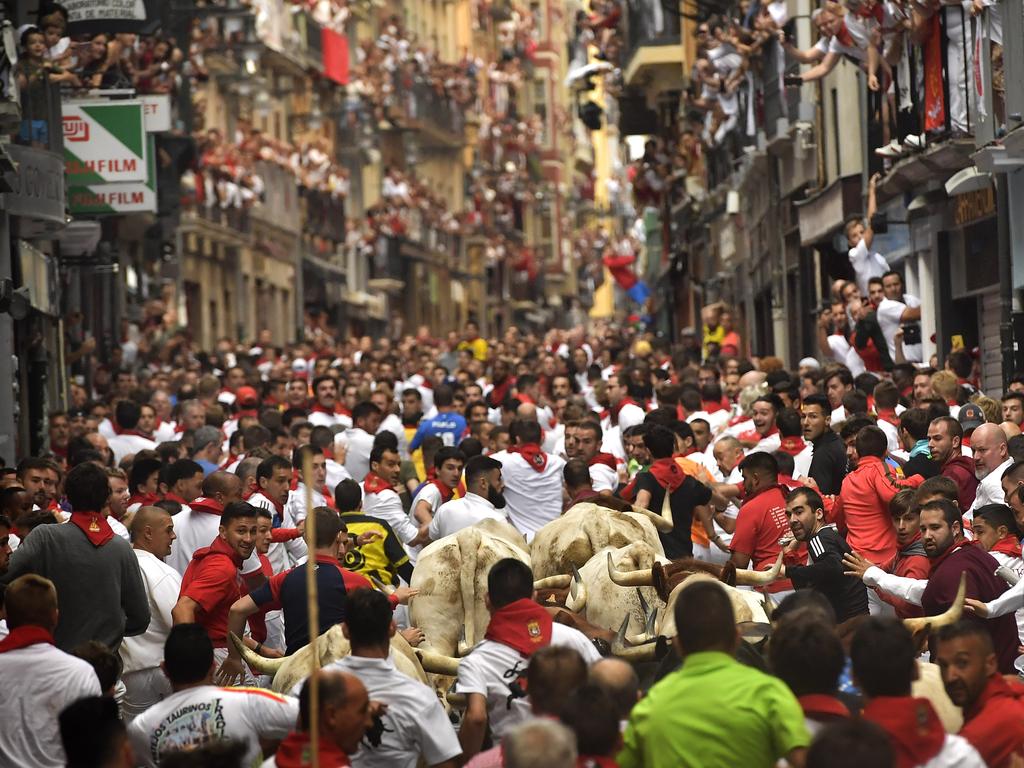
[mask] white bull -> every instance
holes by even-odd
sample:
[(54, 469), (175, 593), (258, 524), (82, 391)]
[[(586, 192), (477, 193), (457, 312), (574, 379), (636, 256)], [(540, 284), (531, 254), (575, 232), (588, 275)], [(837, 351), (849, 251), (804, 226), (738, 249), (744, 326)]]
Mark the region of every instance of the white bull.
[(574, 505), (561, 516), (542, 527), (533, 538), (530, 549), (533, 572), (536, 579), (569, 573), (573, 566), (581, 569), (599, 551), (608, 547), (621, 548), (635, 542), (646, 542), (657, 555), (665, 555), (657, 530), (672, 530), (672, 521), (636, 506), (633, 512), (621, 512), (586, 502)]
[(522, 535), (509, 525), (497, 521), (487, 520), (432, 543), (420, 552), (410, 586), (420, 592), (410, 600), (410, 621), (422, 630), (425, 638), (422, 647), (446, 656), (459, 655), (460, 639), (464, 639), (463, 651), (481, 641), (490, 619), (484, 600), (487, 589), (487, 574), (494, 564), (505, 558), (515, 558), (530, 566), (530, 558)]
[[(231, 639), (247, 664), (257, 673), (272, 676), (271, 690), (289, 694), (294, 686), (310, 675), (312, 650), (308, 644), (292, 654), (283, 658), (271, 659), (260, 656), (242, 644), (234, 634)], [(457, 659), (444, 657), (430, 652), (413, 649), (399, 632), (390, 639), (391, 658), (397, 669), (412, 679), (428, 685), (427, 673), (454, 676), (457, 672)], [(351, 651), (349, 640), (345, 638), (340, 625), (334, 625), (317, 639), (321, 666), (325, 665), (349, 655)]]

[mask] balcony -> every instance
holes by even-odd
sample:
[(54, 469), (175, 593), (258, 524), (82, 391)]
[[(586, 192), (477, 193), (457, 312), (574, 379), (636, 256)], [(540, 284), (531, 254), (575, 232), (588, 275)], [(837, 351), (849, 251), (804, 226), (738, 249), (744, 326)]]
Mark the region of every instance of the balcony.
[(458, 148), (464, 145), (465, 118), (463, 112), (443, 90), (439, 90), (416, 76), (410, 81), (398, 74), (393, 81), (394, 90), (393, 105), (388, 116), (404, 130), (414, 130), (420, 132), (420, 145), (426, 147), (437, 147)]
[(370, 290), (381, 291), (396, 295), (401, 294), (405, 288), (405, 267), (401, 254), (401, 239), (393, 237), (379, 236), (376, 242), (374, 252), (371, 258), (367, 286)]
[(623, 69), (623, 82), (627, 87), (642, 85), (655, 81), (663, 81), (666, 86), (665, 90), (678, 89), (682, 82), (684, 56), (679, 27), (679, 17), (663, 8), (661, 0), (630, 0), (626, 5), (623, 29), (625, 42), (622, 53)]

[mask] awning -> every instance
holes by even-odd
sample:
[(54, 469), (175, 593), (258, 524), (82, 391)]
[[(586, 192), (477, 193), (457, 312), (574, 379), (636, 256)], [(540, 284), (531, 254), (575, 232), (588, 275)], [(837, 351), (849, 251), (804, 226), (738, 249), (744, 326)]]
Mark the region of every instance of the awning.
[(798, 210), (801, 245), (808, 246), (830, 240), (834, 232), (842, 226), (846, 216), (861, 209), (860, 188), (860, 176), (851, 176), (837, 180), (823, 190), (806, 199), (795, 203)]

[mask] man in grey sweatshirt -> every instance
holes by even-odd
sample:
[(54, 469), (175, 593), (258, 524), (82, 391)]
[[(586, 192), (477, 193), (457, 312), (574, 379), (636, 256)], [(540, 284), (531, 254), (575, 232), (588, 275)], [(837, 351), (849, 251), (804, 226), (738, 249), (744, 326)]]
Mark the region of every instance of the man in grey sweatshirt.
[(68, 651), (89, 640), (96, 640), (116, 651), (124, 637), (144, 633), (150, 621), (149, 603), (136, 558), (128, 542), (113, 534), (104, 511), (110, 495), (110, 487), (105, 470), (88, 461), (72, 469), (66, 479), (66, 493), (73, 510), (70, 520), (65, 524), (37, 526), (21, 543), (10, 559), (8, 570), (0, 579), (5, 584), (26, 573), (35, 573), (51, 580), (57, 589), (59, 617), (54, 637), (57, 648)]

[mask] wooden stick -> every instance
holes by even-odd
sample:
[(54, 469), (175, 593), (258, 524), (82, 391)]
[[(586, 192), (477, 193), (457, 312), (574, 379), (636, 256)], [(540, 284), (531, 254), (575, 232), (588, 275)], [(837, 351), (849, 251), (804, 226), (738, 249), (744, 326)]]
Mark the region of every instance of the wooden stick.
[(318, 599), (317, 592), (315, 547), (316, 541), (316, 517), (313, 511), (313, 474), (311, 454), (306, 453), (303, 463), (303, 480), (305, 487), (305, 504), (307, 512), (305, 523), (305, 535), (308, 553), (306, 568), (307, 610), (311, 650), (310, 661), (310, 670), (309, 727), (312, 768), (319, 768), (318, 746), (319, 742), (319, 694), (318, 675), (320, 668)]

